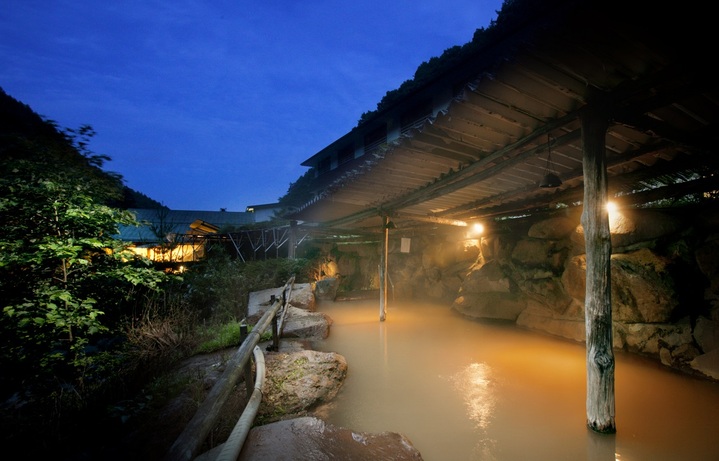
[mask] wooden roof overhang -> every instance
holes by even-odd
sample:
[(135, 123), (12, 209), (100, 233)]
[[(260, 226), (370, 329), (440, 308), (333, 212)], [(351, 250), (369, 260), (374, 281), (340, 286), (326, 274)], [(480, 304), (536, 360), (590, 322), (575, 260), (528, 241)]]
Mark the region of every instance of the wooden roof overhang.
[[(384, 216), (389, 215), (398, 230), (423, 228), (459, 221), (489, 220), (581, 205), (584, 185), (581, 116), (597, 93), (612, 105), (606, 138), (606, 160), (610, 194), (629, 203), (716, 190), (719, 162), (715, 151), (719, 135), (719, 89), (707, 57), (699, 50), (710, 42), (710, 30), (702, 25), (708, 14), (704, 6), (686, 4), (680, 8), (651, 2), (651, 11), (611, 1), (552, 1), (545, 9), (508, 29), (452, 73), (464, 82), (447, 108), (373, 154), (360, 157), (340, 171), (317, 199), (303, 207), (294, 217), (327, 230), (344, 230), (348, 232), (380, 232)], [(553, 168), (563, 182), (559, 188), (537, 187), (545, 173), (550, 149)], [(408, 107), (419, 94), (400, 102)]]

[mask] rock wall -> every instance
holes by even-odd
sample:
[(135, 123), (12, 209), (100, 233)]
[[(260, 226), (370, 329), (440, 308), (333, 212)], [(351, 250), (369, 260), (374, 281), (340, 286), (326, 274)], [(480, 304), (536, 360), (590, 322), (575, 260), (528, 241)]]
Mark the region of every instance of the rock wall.
[[(458, 233), (454, 234), (420, 235), (407, 237), (409, 244), (409, 252), (402, 252), (402, 237), (390, 236), (388, 248), (388, 261), (391, 296), (396, 299), (429, 299), (452, 302), (460, 288), (469, 270), (476, 262), (479, 252), (478, 246), (466, 246), (462, 236)], [(317, 278), (321, 280), (316, 283), (320, 294), (317, 299), (326, 299), (334, 297), (337, 293), (375, 290), (379, 289), (379, 270), (382, 248), (381, 244), (367, 243), (335, 245), (326, 244), (318, 247), (323, 260), (317, 270)]]
[[(719, 262), (719, 234), (715, 216), (661, 212), (651, 210), (631, 209), (611, 215), (610, 226), (612, 233), (611, 282), (613, 338), (615, 348), (655, 358), (668, 367), (719, 380)], [(519, 326), (581, 342), (585, 340), (584, 306), (586, 269), (583, 231), (578, 212), (572, 212), (533, 223), (524, 234), (517, 232), (484, 238), (481, 262), (473, 266), (451, 307), (457, 311), (474, 319), (501, 319), (515, 322)]]
[[(581, 342), (585, 340), (584, 306), (586, 267), (583, 231), (578, 210), (564, 210), (553, 217), (532, 221), (517, 220), (502, 226), (502, 232), (495, 232), (477, 240), (468, 240), (463, 229), (446, 234), (400, 236), (399, 232), (390, 233), (389, 256), (390, 294), (394, 299), (425, 299), (449, 303), (454, 310), (470, 318), (513, 322), (521, 327)], [(719, 380), (719, 213), (709, 212), (630, 209), (610, 215), (612, 236), (611, 281), (613, 312), (613, 340), (616, 348), (655, 358), (665, 365), (686, 372)], [(380, 244), (351, 245), (326, 245), (321, 251), (325, 258), (318, 272), (322, 278), (333, 278), (338, 292), (379, 289), (378, 269), (382, 249)], [(402, 252), (401, 237), (409, 238), (409, 252)]]

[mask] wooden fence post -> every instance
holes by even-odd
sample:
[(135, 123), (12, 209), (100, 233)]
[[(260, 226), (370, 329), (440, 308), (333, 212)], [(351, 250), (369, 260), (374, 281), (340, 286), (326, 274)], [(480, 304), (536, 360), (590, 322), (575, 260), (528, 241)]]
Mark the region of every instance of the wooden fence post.
[[(244, 368), (244, 377), (246, 389), (246, 394), (248, 398), (252, 395), (254, 389), (252, 379), (252, 369), (251, 362), (248, 361)], [(242, 344), (248, 336), (248, 325), (244, 323), (240, 325), (240, 343)]]
[(278, 315), (274, 315), (272, 319), (272, 336), (273, 340), (272, 349), (274, 351), (279, 351), (279, 336), (278, 319)]

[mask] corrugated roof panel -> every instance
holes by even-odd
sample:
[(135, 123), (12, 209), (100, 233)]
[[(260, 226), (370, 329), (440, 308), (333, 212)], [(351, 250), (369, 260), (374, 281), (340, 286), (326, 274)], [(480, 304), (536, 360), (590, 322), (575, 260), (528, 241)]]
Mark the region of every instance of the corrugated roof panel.
[(190, 210), (144, 209), (129, 209), (135, 216), (140, 226), (119, 226), (119, 232), (115, 237), (121, 240), (131, 242), (156, 242), (161, 240), (161, 236), (165, 236), (169, 234), (188, 234), (194, 232), (191, 226), (195, 221), (201, 221), (221, 229), (229, 227), (240, 227), (254, 223), (254, 214), (247, 212), (238, 212)]
[[(488, 45), (461, 68), (450, 69), (440, 78), (464, 88), (433, 120), (429, 120), (351, 174), (339, 178), (312, 207), (313, 216), (331, 216), (343, 227), (380, 222), (372, 217), (391, 212), (408, 215), (453, 213), (474, 216), (514, 213), (523, 209), (553, 208), (558, 200), (575, 203), (583, 197), (582, 115), (597, 96), (607, 101), (612, 110), (606, 137), (607, 167), (611, 190), (625, 192), (653, 176), (683, 175), (689, 164), (684, 158), (695, 157), (716, 175), (719, 171), (713, 152), (719, 140), (719, 83), (710, 75), (708, 60), (697, 58), (697, 44), (709, 41), (711, 32), (691, 23), (702, 11), (681, 12), (667, 5), (653, 4), (651, 21), (630, 8), (611, 11), (605, 1), (578, 1), (557, 2), (557, 14), (527, 19), (523, 29), (500, 34), (503, 40)], [(562, 177), (562, 187), (548, 190), (537, 187), (547, 164), (547, 139), (551, 139), (552, 169)], [(410, 94), (395, 110), (418, 104)], [(298, 213), (297, 219), (309, 219), (309, 215)]]

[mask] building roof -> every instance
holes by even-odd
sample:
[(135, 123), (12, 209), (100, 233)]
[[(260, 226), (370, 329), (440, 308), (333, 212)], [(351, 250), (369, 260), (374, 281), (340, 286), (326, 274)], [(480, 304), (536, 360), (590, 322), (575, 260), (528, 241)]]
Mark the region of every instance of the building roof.
[(272, 210), (279, 209), (283, 206), (279, 203), (271, 203), (267, 204), (262, 204), (248, 205), (245, 210), (264, 210), (268, 209)]
[[(581, 205), (583, 193), (582, 113), (600, 99), (611, 105), (611, 117), (606, 135), (606, 155), (609, 193), (627, 204), (718, 190), (719, 157), (714, 152), (719, 140), (719, 85), (703, 46), (715, 41), (708, 19), (712, 17), (705, 4), (691, 1), (677, 8), (671, 4), (588, 0), (506, 1), (515, 13), (511, 20), (498, 16), (495, 34), (466, 60), (346, 134), (302, 164), (316, 166), (322, 157), (350, 142), (360, 142), (366, 132), (383, 123), (391, 129), (396, 117), (430, 96), (448, 95), (446, 104), (421, 123), (391, 139), (370, 154), (359, 156), (317, 179), (324, 182), (319, 194), (291, 217), (328, 228), (380, 232), (383, 215), (389, 215), (397, 229), (419, 228), (443, 222), (496, 219)], [(549, 168), (561, 178), (562, 185), (552, 188), (537, 187)]]
[(213, 211), (185, 210), (149, 209), (130, 209), (141, 226), (120, 226), (119, 233), (116, 237), (124, 241), (138, 243), (155, 243), (161, 240), (158, 236), (166, 237), (171, 234), (182, 235), (202, 235), (230, 228), (239, 227), (255, 223), (253, 213), (243, 212)]

